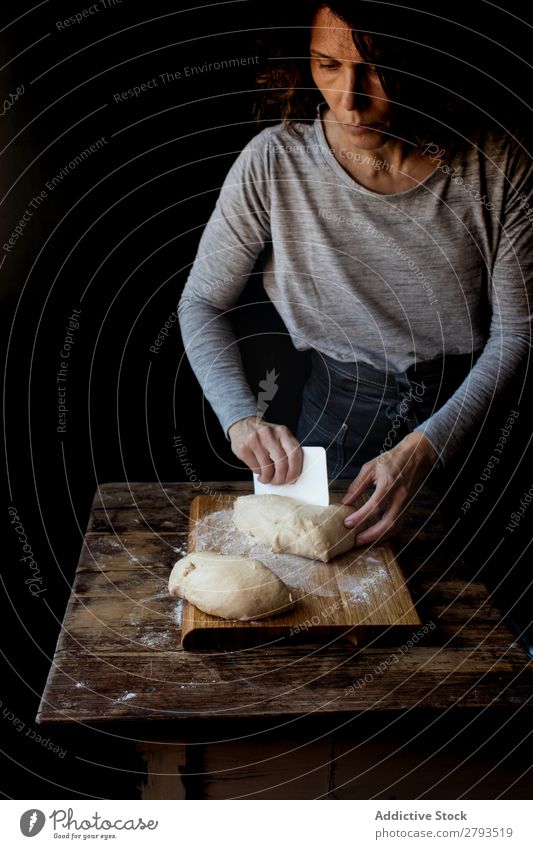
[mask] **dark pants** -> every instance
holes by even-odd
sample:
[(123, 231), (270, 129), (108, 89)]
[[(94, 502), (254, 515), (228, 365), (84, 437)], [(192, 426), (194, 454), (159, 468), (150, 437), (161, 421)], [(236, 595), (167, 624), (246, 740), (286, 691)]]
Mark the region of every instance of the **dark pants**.
[[(533, 518), (533, 503), (518, 526), (509, 530), (509, 522), (523, 508), (532, 489), (532, 444), (529, 411), (532, 407), (533, 391), (530, 378), (520, 373), (510, 387), (502, 394), (491, 413), (465, 446), (464, 456), (452, 458), (442, 470), (435, 469), (426, 480), (439, 498), (439, 508), (453, 534), (446, 534), (438, 547), (455, 546), (455, 553), (449, 554), (450, 562), (455, 562), (459, 551), (462, 568), (471, 568), (476, 580), (482, 577), (494, 593), (494, 600), (503, 611), (509, 611), (509, 621), (533, 657), (533, 627), (531, 617), (533, 589), (529, 551)], [(365, 364), (341, 363), (314, 351), (311, 356), (311, 373), (304, 388), (302, 408), (295, 435), (303, 445), (322, 445), (327, 450), (329, 478), (354, 478), (364, 463), (395, 444), (446, 402), (470, 371), (477, 356), (453, 356), (421, 364), (400, 374), (380, 372)], [(504, 455), (487, 478), (487, 463), (504, 434)], [(515, 421), (509, 434), (509, 416)], [(483, 492), (479, 495), (482, 480)]]
[(302, 445), (320, 445), (326, 449), (329, 479), (354, 478), (364, 463), (391, 448), (444, 404), (462, 382), (474, 364), (477, 355), (460, 355), (423, 362), (400, 373), (382, 372), (364, 363), (339, 362), (314, 350), (311, 353), (311, 371), (303, 392), (302, 407), (297, 427), (296, 436)]

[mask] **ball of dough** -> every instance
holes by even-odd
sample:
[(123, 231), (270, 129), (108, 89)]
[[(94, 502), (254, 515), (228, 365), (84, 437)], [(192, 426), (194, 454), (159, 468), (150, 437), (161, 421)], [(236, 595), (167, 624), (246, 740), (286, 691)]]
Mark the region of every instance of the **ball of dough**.
[(274, 552), (286, 552), (326, 562), (337, 555), (346, 552), (354, 546), (356, 530), (347, 528), (344, 524), (344, 519), (353, 511), (353, 507), (342, 505), (315, 506), (290, 497), (271, 494), (240, 496), (234, 502), (233, 520), (238, 529), (245, 533), (256, 537), (269, 545)]
[(201, 610), (209, 614), (223, 618), (244, 620), (257, 619), (279, 615), (295, 607), (293, 597), (287, 586), (267, 567), (260, 561), (232, 555), (225, 555), (211, 551), (193, 552), (175, 563), (169, 579), (169, 591), (171, 595), (185, 598)]

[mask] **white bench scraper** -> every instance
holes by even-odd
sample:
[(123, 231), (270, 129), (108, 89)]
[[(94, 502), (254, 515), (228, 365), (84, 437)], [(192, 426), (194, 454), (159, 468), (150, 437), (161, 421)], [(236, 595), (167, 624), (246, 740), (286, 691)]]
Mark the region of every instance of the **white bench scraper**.
[(277, 485), (261, 483), (258, 479), (258, 475), (253, 472), (254, 488), (254, 494), (273, 494), (291, 497), (307, 503), (322, 506), (329, 506), (329, 494), (326, 455), (326, 450), (322, 447), (303, 447), (303, 466), (301, 474), (294, 484), (287, 484)]

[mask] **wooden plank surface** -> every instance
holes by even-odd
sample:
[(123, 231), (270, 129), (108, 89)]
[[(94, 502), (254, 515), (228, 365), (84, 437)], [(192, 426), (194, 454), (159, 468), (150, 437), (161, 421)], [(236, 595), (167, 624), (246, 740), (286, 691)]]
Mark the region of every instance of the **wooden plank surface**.
[[(532, 661), (515, 641), (473, 568), (452, 547), (454, 534), (443, 523), (429, 494), (421, 494), (395, 549), (424, 626), (436, 625), (422, 637), (392, 649), (370, 645), (361, 650), (337, 639), (324, 646), (313, 643), (236, 651), (184, 652), (181, 646), (179, 602), (166, 594), (166, 585), (173, 562), (186, 551), (189, 505), (199, 491), (189, 484), (115, 483), (101, 486), (97, 492), (72, 591), (38, 715), (38, 723), (103, 723), (126, 721), (280, 717), (287, 718), (312, 714), (347, 716), (363, 711), (391, 711), (423, 708), (445, 710), (456, 705), (477, 708), (492, 706), (515, 710), (531, 702), (533, 687)], [(251, 483), (208, 482), (209, 490), (240, 494), (251, 493)]]
[(336, 557), (327, 563), (270, 551), (268, 546), (257, 541), (251, 543), (233, 524), (232, 513), (235, 495), (226, 494), (221, 496), (199, 495), (191, 502), (188, 552), (209, 550), (255, 557), (263, 562), (286, 582), (297, 602), (295, 608), (283, 615), (250, 622), (223, 619), (205, 613), (185, 600), (183, 609), (182, 644), (185, 649), (261, 646), (268, 646), (272, 640), (284, 637), (301, 640), (326, 642), (341, 637), (361, 646), (384, 635), (390, 643), (401, 644), (408, 629), (415, 630), (422, 625), (390, 545), (385, 544), (367, 549), (356, 549)]

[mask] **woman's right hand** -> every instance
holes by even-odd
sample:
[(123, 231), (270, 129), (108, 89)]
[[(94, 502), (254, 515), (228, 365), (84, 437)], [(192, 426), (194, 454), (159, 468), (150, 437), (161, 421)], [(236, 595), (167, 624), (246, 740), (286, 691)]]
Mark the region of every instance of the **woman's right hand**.
[(254, 415), (240, 420), (231, 425), (228, 432), (234, 454), (254, 472), (258, 474), (260, 482), (277, 485), (295, 482), (302, 470), (303, 458), (303, 451), (298, 441), (286, 426), (269, 423)]

